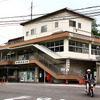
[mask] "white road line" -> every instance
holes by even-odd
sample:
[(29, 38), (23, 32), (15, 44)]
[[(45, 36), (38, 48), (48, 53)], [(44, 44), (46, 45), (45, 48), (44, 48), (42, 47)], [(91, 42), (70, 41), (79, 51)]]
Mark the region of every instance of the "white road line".
[(19, 96), (21, 97), (17, 97), (5, 99), (3, 100), (14, 100), (23, 99), (27, 99), (32, 97), (30, 96)]
[(59, 99), (62, 100), (68, 100), (66, 99)]
[(50, 100), (52, 99), (47, 97), (45, 98), (39, 97), (41, 98), (37, 98), (37, 100)]

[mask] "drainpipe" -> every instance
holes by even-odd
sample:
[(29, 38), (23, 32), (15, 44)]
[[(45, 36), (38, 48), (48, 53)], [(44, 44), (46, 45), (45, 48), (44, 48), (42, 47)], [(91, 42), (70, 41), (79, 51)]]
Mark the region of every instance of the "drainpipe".
[(7, 69), (7, 84), (8, 82), (8, 67)]

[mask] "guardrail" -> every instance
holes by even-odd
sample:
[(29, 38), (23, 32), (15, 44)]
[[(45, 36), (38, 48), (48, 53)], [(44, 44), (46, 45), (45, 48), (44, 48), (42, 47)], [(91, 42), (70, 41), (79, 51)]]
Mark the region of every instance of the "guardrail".
[(42, 63), (44, 65), (55, 73), (58, 74), (64, 74), (61, 72), (61, 68), (60, 67), (55, 65), (50, 61), (48, 60), (50, 59), (48, 59), (43, 56), (36, 53), (32, 54), (29, 54), (21, 55), (15, 58), (16, 57), (8, 58), (0, 60), (0, 62), (10, 62), (14, 61), (27, 60), (31, 60), (35, 59)]
[[(42, 63), (44, 65), (55, 73), (58, 74), (62, 75), (65, 74), (61, 72), (61, 65), (60, 67), (57, 63), (57, 65), (53, 64), (57, 62), (53, 62), (52, 64), (52, 61), (48, 58), (46, 56), (40, 55), (36, 53), (32, 54), (21, 55), (15, 58), (16, 57), (8, 59), (4, 59), (0, 60), (2, 62), (14, 61), (27, 60), (34, 60), (35, 59)], [(72, 69), (70, 69), (68, 73), (68, 75), (76, 75), (80, 77), (81, 78), (83, 78), (84, 74), (82, 73), (78, 73), (76, 72)]]

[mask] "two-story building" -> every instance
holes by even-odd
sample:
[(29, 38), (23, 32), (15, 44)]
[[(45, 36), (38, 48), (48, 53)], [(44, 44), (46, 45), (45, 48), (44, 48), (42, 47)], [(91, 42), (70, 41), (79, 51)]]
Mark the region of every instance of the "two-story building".
[(99, 63), (100, 57), (99, 59), (100, 51), (100, 39), (95, 38), (92, 36), (91, 29), (91, 24), (94, 19), (85, 15), (79, 13), (75, 11), (65, 8), (60, 10), (59, 10), (45, 15), (26, 22), (20, 24), (24, 27), (24, 41), (22, 42), (11, 44), (4, 46), (0, 47), (0, 73), (2, 69), (4, 73), (4, 74), (0, 75), (1, 76), (6, 75), (8, 81), (9, 79), (9, 74), (11, 74), (15, 77), (16, 81), (31, 82), (46, 82), (47, 80), (47, 74), (51, 74), (51, 82), (65, 82), (65, 80), (73, 80), (82, 81), (82, 79), (85, 74), (87, 69), (90, 68), (95, 76), (96, 76), (97, 82), (100, 82), (100, 70)]

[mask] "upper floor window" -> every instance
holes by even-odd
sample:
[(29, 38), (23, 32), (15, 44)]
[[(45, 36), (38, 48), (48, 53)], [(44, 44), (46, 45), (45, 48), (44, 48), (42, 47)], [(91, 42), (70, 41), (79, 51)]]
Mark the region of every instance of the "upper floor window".
[(41, 28), (41, 33), (46, 32), (47, 32), (47, 25), (43, 26)]
[(32, 29), (31, 30), (31, 35), (36, 34), (36, 28)]
[(76, 27), (76, 21), (69, 20), (69, 26)]
[(29, 35), (29, 31), (27, 31), (26, 34), (27, 37)]
[(98, 45), (92, 45), (91, 48), (91, 54), (94, 55), (100, 55), (100, 46)]
[(81, 28), (81, 23), (78, 23), (78, 28)]
[(55, 52), (63, 52), (64, 50), (64, 41), (62, 40), (58, 40), (60, 41), (56, 41), (43, 44), (51, 50)]
[(73, 52), (84, 53), (89, 53), (89, 44), (87, 43), (81, 42), (70, 40), (69, 41), (69, 51)]
[(59, 27), (58, 26), (58, 22), (55, 22), (55, 28)]

